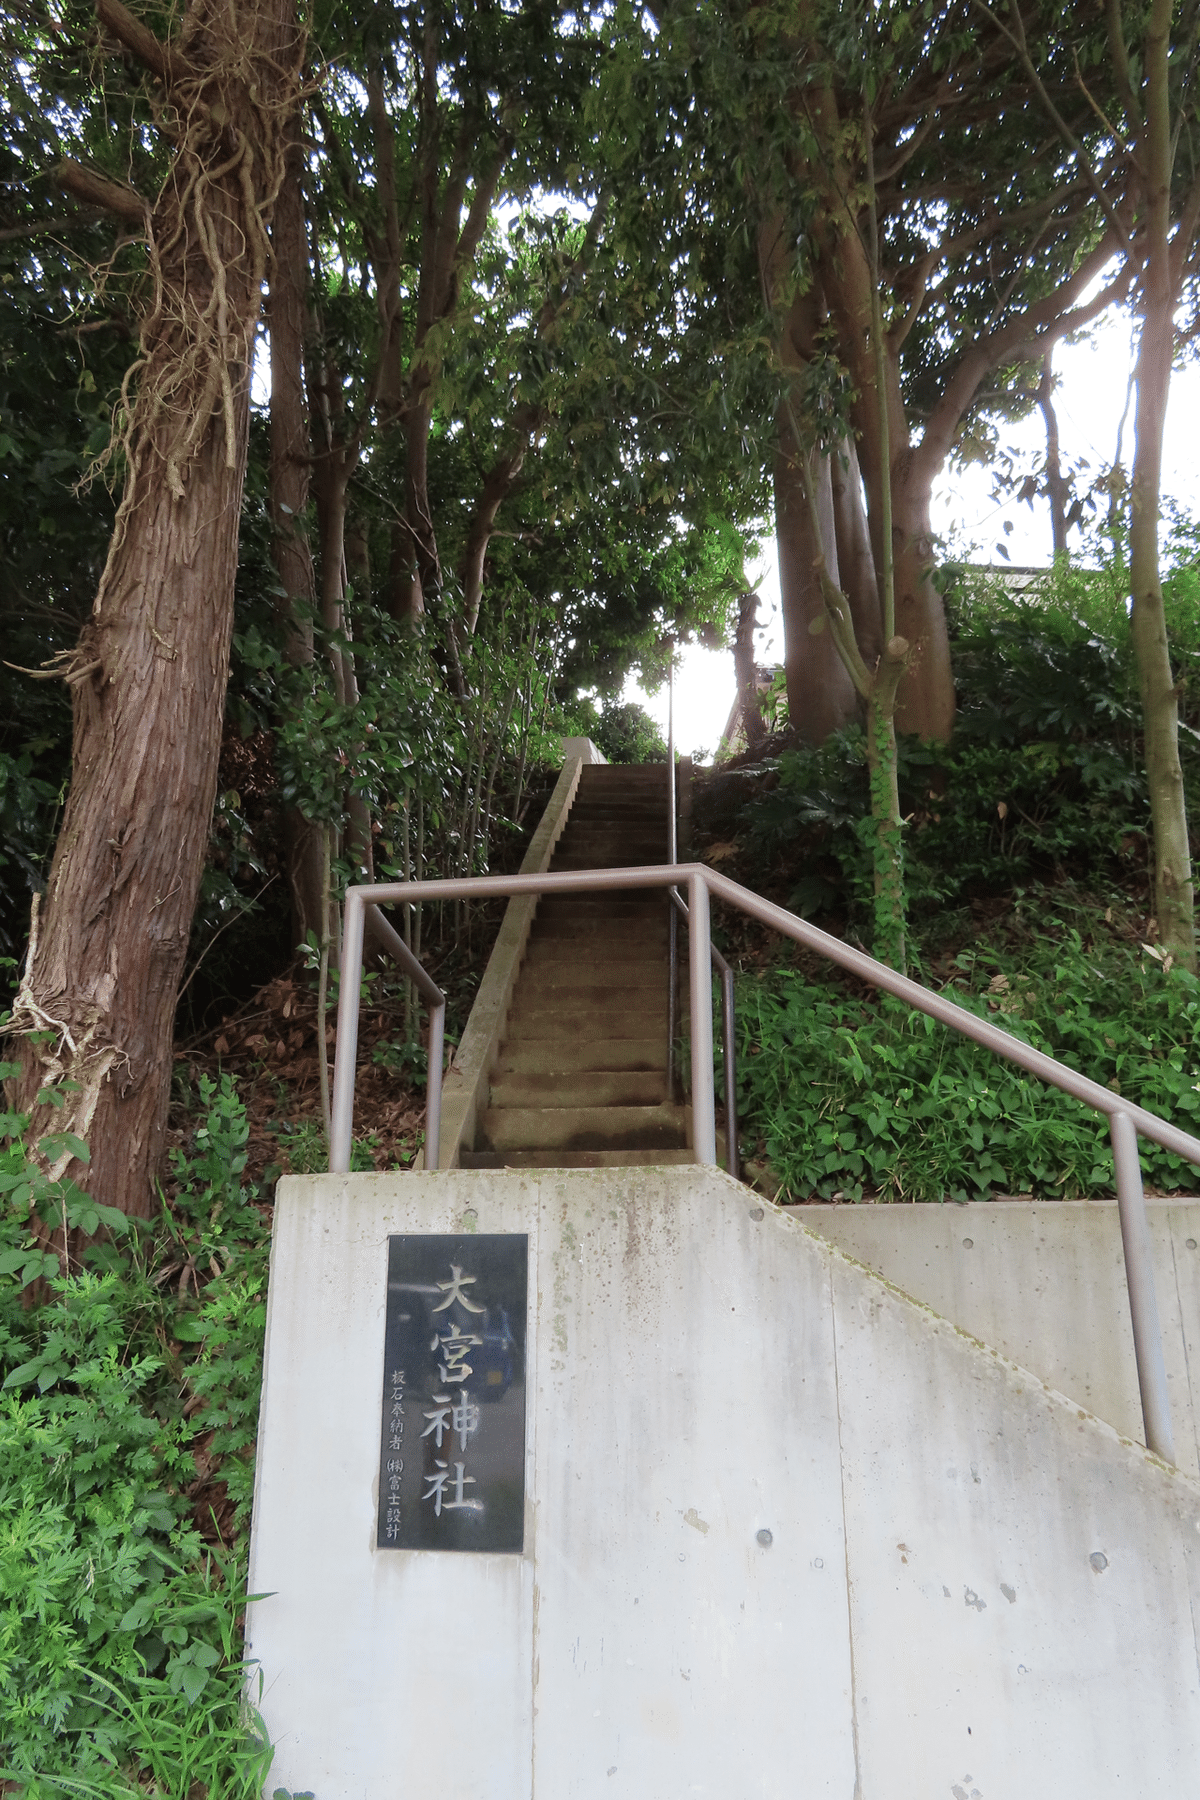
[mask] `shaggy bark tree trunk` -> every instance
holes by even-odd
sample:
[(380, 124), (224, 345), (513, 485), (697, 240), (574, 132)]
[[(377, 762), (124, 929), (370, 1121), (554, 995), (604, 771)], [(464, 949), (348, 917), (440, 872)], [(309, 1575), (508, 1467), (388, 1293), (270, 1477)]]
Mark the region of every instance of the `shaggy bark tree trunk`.
[(124, 439), (126, 484), (92, 617), (63, 672), (72, 687), (75, 713), (72, 782), (14, 1013), (20, 1073), (12, 1084), (15, 1105), (34, 1114), (30, 1135), (35, 1144), (49, 1114), (34, 1102), (46, 1086), (72, 1083), (53, 1123), (89, 1140), (91, 1164), (70, 1172), (98, 1200), (140, 1217), (151, 1215), (167, 1117), (175, 1004), (207, 845), (221, 737), (247, 438), (250, 357), (267, 263), (266, 221), (281, 177), (284, 136), (296, 102), (303, 45), (291, 0), (251, 0), (232, 8), (194, 0), (172, 44), (160, 44), (114, 0), (102, 0), (102, 17), (161, 82), (179, 134), (167, 183), (146, 220), (155, 285), (142, 332), (142, 358), (130, 375), (132, 415)]

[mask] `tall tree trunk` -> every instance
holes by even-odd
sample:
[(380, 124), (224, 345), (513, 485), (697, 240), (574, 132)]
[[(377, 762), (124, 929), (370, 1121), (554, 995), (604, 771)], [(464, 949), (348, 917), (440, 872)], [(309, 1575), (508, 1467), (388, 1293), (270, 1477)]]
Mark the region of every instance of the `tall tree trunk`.
[[(948, 632), (942, 598), (933, 584), (935, 561), (931, 511), (932, 491), (906, 450), (891, 472), (896, 633), (914, 648), (898, 687), (895, 711), (895, 729), (926, 739), (948, 742), (954, 725), (955, 699)], [(882, 562), (881, 545), (874, 545), (876, 560)]]
[[(346, 615), (346, 555), (347, 497), (350, 474), (357, 461), (357, 450), (349, 454), (337, 434), (339, 418), (327, 409), (331, 431), (329, 451), (316, 460), (314, 487), (320, 538), (320, 601), (323, 624), (328, 632), (343, 640), (342, 645), (331, 644), (329, 654), (336, 700), (341, 707), (356, 707), (359, 697), (354, 654), (349, 644), (350, 622)], [(351, 791), (347, 797), (349, 828), (346, 848), (355, 863), (357, 879), (373, 880), (372, 825), (369, 806), (361, 795)], [(331, 370), (325, 369), (325, 398), (340, 394), (340, 386)]]
[(1132, 608), (1131, 626), (1143, 708), (1145, 752), (1153, 834), (1154, 866), (1154, 904), (1161, 944), (1186, 968), (1196, 971), (1194, 896), (1182, 774), (1178, 752), (1178, 692), (1171, 668), (1159, 564), (1158, 541), (1162, 447), (1174, 346), (1174, 311), (1179, 285), (1171, 267), (1170, 200), (1172, 153), (1168, 77), (1169, 38), (1172, 10), (1169, 0), (1154, 0), (1145, 42), (1145, 127), (1141, 151), (1148, 190), (1141, 311), (1142, 321), (1136, 368), (1135, 448), (1131, 492), (1130, 547)]
[(71, 1171), (96, 1199), (134, 1215), (151, 1215), (168, 1106), (176, 996), (208, 842), (221, 737), (247, 438), (250, 359), (267, 263), (266, 221), (281, 177), (285, 134), (296, 100), (303, 45), (290, 0), (248, 0), (235, 8), (194, 0), (173, 43), (161, 46), (113, 0), (104, 0), (103, 19), (163, 81), (180, 124), (170, 174), (148, 220), (154, 291), (142, 332), (143, 355), (124, 446), (128, 476), (94, 610), (65, 674), (74, 694), (73, 782), (14, 1013), (20, 1071), (12, 1085), (16, 1106), (34, 1111), (33, 1140), (45, 1126), (47, 1111), (33, 1104), (42, 1087), (71, 1083), (54, 1123), (90, 1140), (91, 1167)]
[(806, 491), (804, 466), (786, 404), (779, 408), (774, 473), (776, 531), (785, 651), (785, 670), (790, 724), (806, 744), (822, 744), (830, 733), (860, 716), (854, 684), (827, 626), (818, 565), (823, 557), (824, 572), (835, 588), (839, 586), (829, 457), (820, 457), (816, 492), (811, 506)]
[(848, 436), (831, 459), (830, 468), (838, 569), (841, 586), (849, 602), (857, 641), (865, 661), (872, 665), (882, 650), (882, 618), (879, 600), (879, 583), (871, 545), (860, 466), (853, 437)]
[[(290, 134), (285, 175), (275, 209), (272, 230), (273, 253), (268, 304), (271, 360), (270, 434), (270, 494), (273, 557), (279, 580), (276, 611), (282, 621), (287, 659), (295, 669), (310, 665), (314, 654), (312, 616), (315, 603), (315, 580), (306, 520), (309, 494), (312, 445), (304, 387), (304, 354), (307, 317), (308, 258), (301, 175), (302, 144), (295, 123)], [(285, 814), (286, 856), (292, 896), (292, 943), (303, 944), (310, 929), (320, 942), (324, 929), (324, 849), (322, 829), (292, 807)]]

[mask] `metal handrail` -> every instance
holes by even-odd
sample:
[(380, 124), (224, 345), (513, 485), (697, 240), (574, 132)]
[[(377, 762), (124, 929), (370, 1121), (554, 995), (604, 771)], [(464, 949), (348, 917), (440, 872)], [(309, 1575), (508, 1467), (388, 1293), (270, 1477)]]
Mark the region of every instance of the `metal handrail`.
[[(666, 1095), (669, 1104), (675, 1100), (675, 1071), (674, 1052), (678, 998), (677, 979), (678, 936), (676, 906), (668, 907), (668, 1009)], [(672, 642), (668, 673), (667, 815), (667, 862), (673, 866), (678, 862), (676, 775), (674, 743), (674, 646)], [(675, 901), (680, 901), (676, 888), (668, 890)]]
[[(330, 1169), (341, 1174), (349, 1169), (363, 937), (367, 909), (383, 903), (684, 886), (688, 887), (693, 1145), (697, 1164), (716, 1165), (711, 998), (710, 895), (731, 905), (1109, 1117), (1140, 1393), (1148, 1448), (1171, 1463), (1174, 1457), (1164, 1360), (1150, 1254), (1149, 1232), (1137, 1148), (1138, 1133), (1200, 1167), (1200, 1141), (970, 1012), (701, 864), (677, 865), (383, 884), (349, 888), (346, 894), (331, 1141)], [(436, 1165), (435, 1117), (440, 1117), (441, 1052), (435, 1056), (431, 1018), (427, 1135)]]
[[(723, 1056), (726, 1120), (727, 1170), (735, 1179), (739, 1179), (734, 1021), (735, 1013), (733, 974), (731, 967), (715, 945), (710, 944), (710, 959), (721, 983)], [(672, 926), (677, 913), (689, 920), (688, 906), (673, 886), (669, 891), (672, 906)], [(673, 1066), (673, 1035), (669, 1046)], [(674, 966), (671, 978), (674, 984)]]

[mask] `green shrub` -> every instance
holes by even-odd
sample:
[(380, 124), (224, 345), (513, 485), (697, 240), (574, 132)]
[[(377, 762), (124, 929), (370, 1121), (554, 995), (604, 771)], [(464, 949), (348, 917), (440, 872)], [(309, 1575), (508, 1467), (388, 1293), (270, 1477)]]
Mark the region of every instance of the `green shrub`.
[[(128, 1797), (148, 1790), (184, 1800), (200, 1792), (227, 1800), (257, 1800), (272, 1757), (260, 1721), (246, 1702), (240, 1626), (246, 1597), (242, 1540), (248, 1519), (265, 1316), (266, 1229), (241, 1180), (247, 1124), (229, 1078), (203, 1088), (205, 1111), (192, 1159), (176, 1158), (181, 1197), (160, 1221), (89, 1251), (85, 1273), (62, 1277), (31, 1229), (36, 1210), (94, 1231), (104, 1222), (84, 1195), (49, 1181), (24, 1160), (21, 1114), (0, 1118), (0, 1172), (5, 1198), (0, 1238), (0, 1772), (26, 1800), (70, 1793)], [(195, 1515), (215, 1463), (233, 1508), (232, 1548)], [(35, 1275), (48, 1284), (46, 1303), (27, 1307), (22, 1288)]]
[[(792, 972), (742, 982), (738, 994), (738, 1090), (742, 1138), (746, 1155), (758, 1148), (781, 1178), (788, 1198), (859, 1199), (868, 1191), (895, 1200), (978, 1200), (998, 1191), (1063, 1199), (1114, 1191), (1107, 1119), (931, 1020), (894, 1003), (813, 986)], [(1075, 930), (1058, 939), (1038, 936), (1022, 956), (991, 945), (960, 954), (955, 999), (1041, 1050), (1186, 1130), (1200, 1132), (1200, 983), (1186, 972), (1116, 943), (1085, 945)], [(1142, 1161), (1147, 1181), (1164, 1191), (1195, 1186), (1196, 1172), (1179, 1158), (1143, 1140)]]

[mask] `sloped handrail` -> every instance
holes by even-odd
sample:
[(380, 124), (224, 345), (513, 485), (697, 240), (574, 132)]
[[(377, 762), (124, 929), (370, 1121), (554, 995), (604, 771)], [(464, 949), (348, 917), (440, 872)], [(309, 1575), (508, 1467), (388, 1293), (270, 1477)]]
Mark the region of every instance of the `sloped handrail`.
[[(1200, 1167), (1200, 1140), (1135, 1105), (942, 995), (931, 991), (702, 864), (657, 866), (373, 885), (349, 888), (346, 895), (330, 1154), (330, 1170), (341, 1174), (349, 1170), (365, 909), (383, 904), (464, 898), (679, 887), (688, 888), (693, 1144), (697, 1164), (716, 1165), (711, 988), (710, 896), (720, 899), (1104, 1114), (1109, 1119), (1140, 1392), (1148, 1447), (1169, 1462), (1175, 1461), (1166, 1380), (1137, 1142), (1139, 1134)], [(428, 1119), (440, 1105), (441, 1059), (430, 1042)]]

